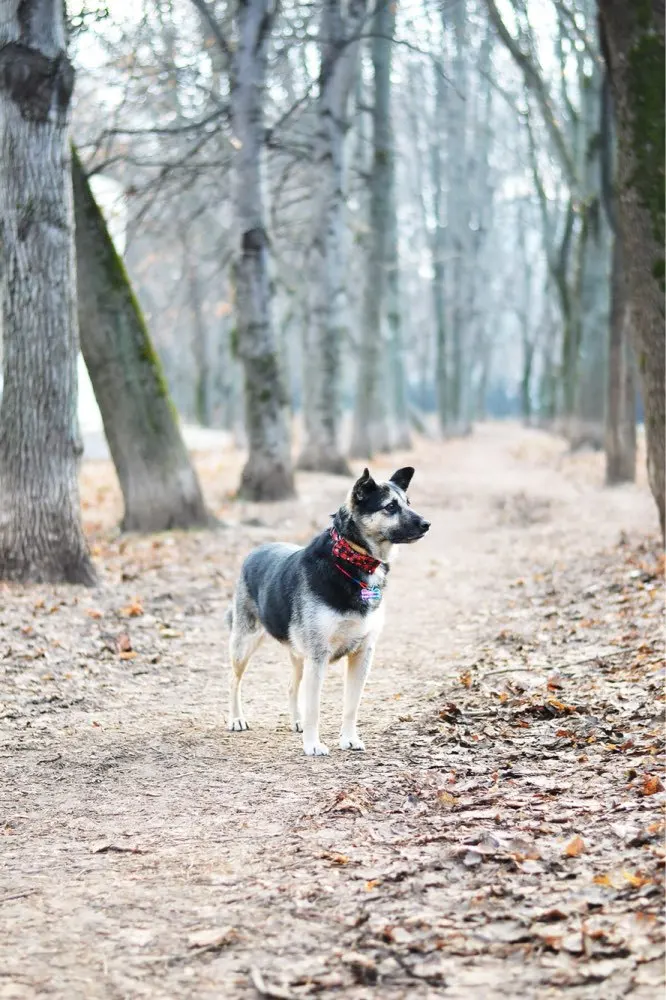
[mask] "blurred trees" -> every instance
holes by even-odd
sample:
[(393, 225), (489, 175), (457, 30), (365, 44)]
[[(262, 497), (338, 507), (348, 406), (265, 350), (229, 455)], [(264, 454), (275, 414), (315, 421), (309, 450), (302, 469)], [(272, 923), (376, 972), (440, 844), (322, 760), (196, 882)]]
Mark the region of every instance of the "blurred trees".
[[(636, 396), (631, 341), (637, 346), (655, 493), (663, 497), (663, 423), (661, 362), (658, 210), (633, 178), (657, 170), (648, 154), (626, 153), (633, 129), (648, 129), (651, 150), (664, 140), (650, 130), (660, 111), (647, 74), (634, 69), (628, 39), (656, 65), (663, 15), (621, 17), (614, 2), (598, 0), (605, 37), (600, 39), (596, 0), (460, 0), (456, 3), (321, 0), (310, 6), (287, 1), (277, 8), (265, 0), (146, 0), (100, 19), (83, 15), (72, 44), (79, 71), (75, 131), (85, 173), (105, 175), (117, 184), (127, 218), (125, 262), (151, 332), (176, 406), (184, 418), (228, 429), (250, 450), (240, 494), (255, 500), (292, 494), (290, 415), (294, 415), (300, 468), (346, 474), (348, 452), (359, 457), (410, 443), (410, 427), (445, 435), (466, 433), (502, 399), (509, 412), (562, 431), (572, 444), (606, 445), (608, 483), (634, 477)], [(652, 243), (647, 242), (647, 215), (652, 215)]]

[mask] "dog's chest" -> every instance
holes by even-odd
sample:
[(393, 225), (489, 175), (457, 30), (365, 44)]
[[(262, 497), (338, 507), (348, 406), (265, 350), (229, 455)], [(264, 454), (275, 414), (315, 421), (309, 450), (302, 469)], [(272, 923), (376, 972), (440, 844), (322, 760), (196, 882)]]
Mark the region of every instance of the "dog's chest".
[(383, 606), (381, 605), (364, 615), (350, 614), (341, 614), (333, 612), (326, 613), (326, 619), (322, 622), (323, 630), (327, 636), (330, 654), (332, 660), (338, 659), (356, 651), (369, 636), (375, 635), (380, 631), (383, 621)]

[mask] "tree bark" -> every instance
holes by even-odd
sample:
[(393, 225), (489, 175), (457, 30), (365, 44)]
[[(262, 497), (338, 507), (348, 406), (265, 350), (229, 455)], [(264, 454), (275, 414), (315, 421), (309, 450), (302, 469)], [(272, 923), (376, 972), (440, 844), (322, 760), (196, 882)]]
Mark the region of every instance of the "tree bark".
[(629, 341), (630, 333), (630, 314), (625, 285), (624, 265), (620, 236), (614, 237), (613, 256), (612, 295), (608, 366), (605, 452), (607, 485), (634, 481), (636, 464), (636, 406), (634, 374)]
[(352, 40), (365, 9), (365, 0), (351, 0), (348, 18), (343, 17), (341, 0), (323, 0), (319, 33), (320, 63), (318, 107), (314, 157), (316, 184), (314, 211), (314, 229), (311, 248), (309, 326), (306, 335), (306, 357), (305, 376), (308, 383), (303, 397), (304, 445), (297, 463), (300, 469), (350, 475), (350, 467), (341, 452), (339, 443), (341, 347), (346, 332), (345, 325), (344, 169), (344, 140), (347, 127), (349, 98), (358, 63), (359, 42)]
[(184, 444), (161, 364), (152, 343), (139, 305), (75, 150), (72, 163), (78, 269), (78, 305), (81, 347), (103, 421), (106, 436), (122, 490), (125, 508), (121, 526), (124, 531), (152, 532), (210, 524), (198, 480)]
[(626, 262), (627, 286), (635, 351), (645, 413), (648, 481), (657, 506), (662, 536), (666, 533), (665, 436), (666, 411), (664, 363), (665, 347), (664, 321), (664, 6), (659, 0), (628, 4), (623, 0), (598, 0), (603, 48), (613, 92), (618, 140), (618, 171), (617, 194), (618, 220)]
[(3, 349), (3, 392), (0, 407), (0, 578), (24, 581), (94, 584), (95, 575), (81, 523), (77, 475), (77, 382), (78, 330), (76, 316), (76, 280), (69, 143), (70, 104), (74, 75), (66, 53), (62, 4), (57, 0), (25, 0), (3, 4), (0, 26), (0, 237), (4, 260), (1, 281)]
[(372, 25), (372, 58), (374, 74), (373, 125), (373, 157), (370, 176), (370, 235), (366, 257), (367, 267), (357, 384), (350, 454), (357, 458), (370, 458), (377, 451), (390, 451), (390, 438), (388, 422), (388, 409), (391, 393), (385, 376), (388, 370), (390, 344), (385, 336), (384, 311), (386, 299), (390, 201), (393, 170), (393, 152), (390, 115), (391, 59), (392, 38), (395, 25), (395, 6), (385, 0), (380, 0), (375, 10)]
[(448, 191), (447, 217), (449, 221), (451, 261), (449, 267), (451, 278), (450, 290), (451, 302), (451, 377), (449, 382), (450, 416), (449, 430), (463, 434), (469, 432), (469, 405), (471, 308), (469, 262), (471, 258), (468, 141), (467, 130), (469, 93), (467, 64), (468, 48), (467, 0), (457, 0), (451, 13), (454, 36), (454, 54), (452, 64), (452, 75), (455, 85), (455, 92), (448, 109), (449, 146)]
[(432, 288), (435, 329), (435, 390), (439, 429), (442, 434), (446, 434), (449, 425), (451, 410), (446, 307), (446, 230), (444, 224), (444, 179), (440, 133), (445, 128), (446, 116), (446, 98), (444, 72), (440, 61), (435, 61), (433, 65), (435, 73), (435, 129), (430, 141), (429, 152), (431, 180), (433, 191), (433, 212), (434, 218), (431, 245), (433, 272)]
[[(392, 393), (392, 441), (394, 448), (409, 449), (412, 444), (409, 415), (407, 370), (404, 340), (398, 222), (396, 192), (396, 177), (395, 130), (391, 111), (388, 123), (391, 153), (387, 167), (387, 222), (385, 311), (388, 328), (389, 376)], [(390, 19), (389, 24), (391, 45), (394, 41), (396, 5), (389, 4)]]
[(286, 409), (287, 401), (278, 359), (276, 339), (272, 323), (268, 266), (268, 251), (260, 161), (263, 143), (263, 110), (267, 49), (272, 17), (269, 0), (239, 0), (237, 11), (237, 44), (233, 59), (231, 98), (232, 122), (238, 145), (235, 155), (234, 177), (235, 185), (234, 199), (237, 227), (240, 234), (240, 252), (236, 268), (237, 354), (243, 365), (246, 420), (249, 456), (242, 473), (239, 496), (252, 501), (274, 501), (294, 496), (294, 483)]

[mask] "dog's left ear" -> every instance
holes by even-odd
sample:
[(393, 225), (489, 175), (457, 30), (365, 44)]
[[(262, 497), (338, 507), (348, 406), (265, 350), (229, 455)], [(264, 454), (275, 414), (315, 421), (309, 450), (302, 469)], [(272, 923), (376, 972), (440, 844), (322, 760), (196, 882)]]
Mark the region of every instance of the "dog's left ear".
[(413, 467), (406, 467), (396, 471), (391, 477), (390, 481), (396, 484), (401, 489), (406, 492), (413, 477), (415, 471)]

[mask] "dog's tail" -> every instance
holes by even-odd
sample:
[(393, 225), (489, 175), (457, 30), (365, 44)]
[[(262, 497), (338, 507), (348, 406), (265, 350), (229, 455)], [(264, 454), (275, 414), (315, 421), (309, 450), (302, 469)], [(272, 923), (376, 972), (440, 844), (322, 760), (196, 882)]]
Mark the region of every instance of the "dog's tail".
[(224, 616), (224, 622), (227, 627), (231, 630), (233, 626), (233, 604), (230, 604), (227, 609)]

